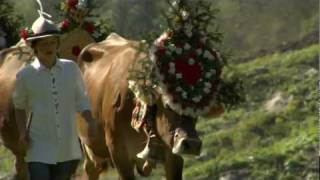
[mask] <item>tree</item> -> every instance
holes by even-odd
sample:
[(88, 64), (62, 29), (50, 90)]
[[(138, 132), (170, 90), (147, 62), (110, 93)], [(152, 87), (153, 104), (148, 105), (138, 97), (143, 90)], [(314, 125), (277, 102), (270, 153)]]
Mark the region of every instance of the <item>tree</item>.
[(2, 31), (7, 43), (7, 46), (12, 46), (10, 45), (16, 44), (20, 37), (19, 36), (19, 30), (21, 27), (24, 21), (21, 16), (18, 15), (14, 13), (14, 7), (12, 3), (5, 0), (0, 0), (0, 13), (1, 11), (0, 18), (0, 25), (1, 23), (0, 31)]

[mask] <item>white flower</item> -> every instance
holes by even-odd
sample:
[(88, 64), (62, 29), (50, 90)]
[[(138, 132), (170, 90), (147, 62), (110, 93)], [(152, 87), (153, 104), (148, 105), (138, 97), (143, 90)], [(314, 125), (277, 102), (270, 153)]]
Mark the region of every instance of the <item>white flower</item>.
[(177, 73), (176, 76), (177, 79), (181, 79), (182, 78), (182, 74), (181, 73)]
[(182, 97), (185, 99), (187, 99), (187, 94), (184, 90), (182, 93)]
[(207, 50), (205, 50), (204, 55), (204, 57), (210, 59), (214, 59), (214, 56)]
[(186, 31), (186, 34), (189, 38), (192, 37), (193, 33), (192, 35), (192, 31)]
[(207, 72), (205, 75), (206, 78), (210, 78), (212, 74), (211, 72)]
[(216, 70), (215, 69), (211, 69), (210, 71), (212, 74), (216, 74)]
[(177, 87), (176, 90), (177, 92), (181, 92), (183, 89), (181, 87)]
[(198, 55), (201, 55), (203, 51), (202, 49), (197, 49), (196, 52)]
[(136, 84), (136, 82), (131, 80), (129, 82), (129, 88), (132, 89)]
[(211, 53), (207, 50), (206, 49), (203, 56), (206, 58), (208, 58), (210, 54)]
[(207, 94), (211, 93), (210, 92), (210, 88), (206, 88), (208, 87), (204, 88), (204, 92)]
[(169, 71), (167, 71), (171, 74), (175, 74), (175, 68), (174, 67), (170, 67)]
[(176, 50), (176, 46), (175, 45), (171, 43), (169, 46), (170, 51), (175, 51)]
[(205, 85), (205, 87), (210, 88), (212, 87), (211, 83), (206, 82)]
[(175, 50), (178, 55), (179, 53), (179, 56), (182, 52), (182, 49), (180, 48), (176, 48), (176, 50)]
[(191, 57), (188, 61), (189, 66), (190, 65), (193, 65), (195, 62), (196, 61), (192, 58)]
[(177, 1), (173, 1), (172, 4), (173, 7), (177, 7), (178, 3)]
[(182, 11), (181, 13), (183, 20), (187, 20), (189, 17), (189, 13), (186, 11)]
[(197, 97), (194, 97), (193, 96), (192, 101), (196, 103), (200, 102), (201, 98), (200, 99), (197, 95)]
[(78, 4), (76, 5), (78, 9), (85, 10), (87, 9), (87, 0), (79, 0)]
[(184, 46), (185, 51), (186, 50), (189, 50), (191, 47), (189, 43), (186, 43)]
[(171, 62), (169, 64), (170, 69), (171, 67), (175, 67), (175, 63)]

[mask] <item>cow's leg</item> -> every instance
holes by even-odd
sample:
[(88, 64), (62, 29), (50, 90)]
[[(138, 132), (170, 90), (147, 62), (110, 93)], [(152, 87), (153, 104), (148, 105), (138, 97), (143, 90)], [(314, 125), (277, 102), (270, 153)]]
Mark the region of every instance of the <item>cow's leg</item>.
[[(117, 170), (120, 177), (120, 180), (133, 180), (135, 179), (134, 174), (134, 166), (133, 161), (130, 161), (127, 150), (123, 143), (124, 142), (123, 140), (119, 138), (116, 138), (112, 140), (111, 139), (107, 140), (107, 146), (109, 147), (109, 151), (114, 165)], [(116, 136), (112, 136), (110, 137), (114, 137)]]
[(105, 159), (99, 157), (95, 155), (93, 151), (87, 146), (83, 144), (83, 150), (85, 155), (84, 168), (85, 171), (81, 178), (84, 180), (95, 180), (99, 179), (99, 177), (102, 171), (106, 171), (108, 167), (108, 164)]
[(27, 164), (24, 160), (23, 156), (16, 155), (15, 167), (17, 172), (16, 171), (15, 179), (18, 180), (28, 180), (29, 178), (29, 176)]
[(166, 180), (182, 180), (183, 162), (183, 160), (181, 156), (175, 155), (170, 152), (172, 151), (168, 151), (166, 154), (166, 159), (164, 163), (166, 178)]
[(98, 170), (95, 166), (93, 162), (90, 159), (86, 158), (84, 162), (84, 169), (85, 171), (83, 175), (82, 174), (82, 179), (85, 180), (97, 180), (99, 177), (100, 172)]

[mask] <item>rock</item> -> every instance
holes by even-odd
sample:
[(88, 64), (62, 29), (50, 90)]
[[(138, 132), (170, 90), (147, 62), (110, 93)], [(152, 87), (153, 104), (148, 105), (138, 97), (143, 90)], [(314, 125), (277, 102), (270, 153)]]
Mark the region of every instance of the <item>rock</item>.
[(285, 98), (283, 94), (280, 92), (278, 92), (274, 94), (271, 100), (267, 101), (264, 106), (265, 109), (269, 112), (279, 113), (280, 112), (284, 109), (293, 98), (293, 96), (289, 96), (288, 98)]
[(237, 170), (232, 170), (227, 172), (222, 176), (218, 179), (221, 180), (244, 180), (248, 179), (248, 175), (250, 174), (250, 170), (248, 169), (241, 169)]

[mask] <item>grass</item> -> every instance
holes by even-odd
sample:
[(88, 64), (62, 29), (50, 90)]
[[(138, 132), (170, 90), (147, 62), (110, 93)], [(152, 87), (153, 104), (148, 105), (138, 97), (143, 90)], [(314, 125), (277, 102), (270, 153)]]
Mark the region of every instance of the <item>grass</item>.
[[(315, 160), (318, 153), (318, 123), (316, 115), (317, 109), (317, 94), (315, 90), (317, 82), (317, 62), (320, 50), (319, 45), (313, 45), (303, 49), (284, 53), (278, 53), (259, 58), (244, 64), (240, 64), (233, 68), (237, 71), (229, 71), (224, 76), (237, 76), (243, 78), (246, 96), (246, 102), (237, 109), (229, 111), (222, 117), (215, 119), (201, 119), (196, 127), (201, 134), (204, 146), (202, 157), (197, 159), (187, 159), (186, 164), (187, 167), (184, 173), (186, 179), (218, 179), (225, 174), (230, 172), (239, 173), (243, 170), (247, 170), (245, 175), (246, 179), (303, 179), (307, 178), (311, 180), (319, 178), (317, 170), (318, 164)], [(269, 112), (265, 110), (264, 105), (276, 92), (281, 92), (282, 96), (289, 100), (280, 112)]]

